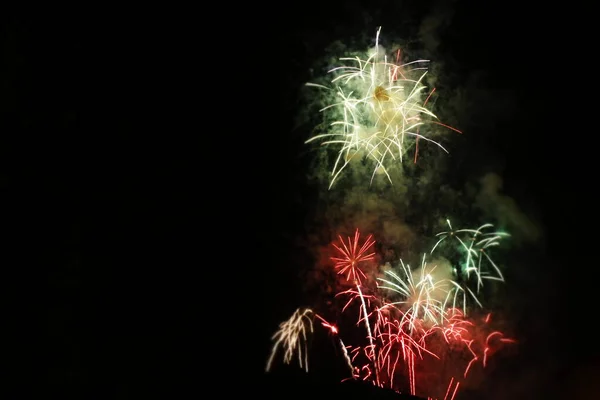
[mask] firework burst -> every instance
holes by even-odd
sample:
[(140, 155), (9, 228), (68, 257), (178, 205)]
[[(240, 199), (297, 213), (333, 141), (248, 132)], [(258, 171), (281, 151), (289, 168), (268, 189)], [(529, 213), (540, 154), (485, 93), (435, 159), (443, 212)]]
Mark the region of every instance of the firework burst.
[(360, 233), (357, 228), (353, 238), (347, 237), (346, 241), (338, 235), (339, 243), (332, 244), (339, 254), (339, 256), (330, 258), (335, 264), (335, 268), (338, 274), (342, 275), (346, 274), (346, 280), (355, 283), (360, 284), (362, 279), (366, 278), (365, 273), (359, 268), (359, 264), (374, 259), (375, 253), (373, 252), (367, 253), (375, 245), (375, 242), (370, 234), (363, 243), (359, 246)]
[(382, 289), (386, 289), (398, 294), (402, 297), (402, 300), (388, 303), (388, 306), (402, 306), (404, 309), (404, 318), (408, 318), (410, 330), (414, 329), (417, 320), (432, 324), (437, 325), (442, 323), (445, 315), (445, 299), (453, 283), (451, 280), (443, 279), (436, 279), (436, 273), (437, 265), (428, 268), (425, 254), (422, 259), (419, 275), (415, 278), (409, 265), (405, 265), (401, 259), (400, 264), (402, 276), (391, 270), (384, 271), (386, 276), (392, 279), (376, 278), (384, 284), (378, 286)]
[(340, 58), (342, 65), (333, 68), (328, 72), (333, 75), (329, 86), (313, 84), (308, 85), (324, 89), (334, 94), (334, 100), (320, 110), (326, 112), (333, 120), (330, 124), (330, 131), (310, 137), (306, 142), (321, 141), (321, 145), (337, 147), (337, 155), (331, 174), (330, 188), (344, 169), (351, 163), (367, 159), (373, 167), (371, 184), (376, 174), (383, 174), (392, 182), (389, 170), (393, 164), (402, 163), (408, 150), (412, 148), (414, 152), (414, 163), (417, 159), (419, 139), (432, 143), (447, 153), (448, 151), (438, 142), (431, 138), (431, 130), (425, 129), (432, 124), (437, 124), (461, 133), (456, 129), (439, 122), (437, 116), (426, 106), (435, 89), (429, 91), (424, 83), (429, 60), (416, 60), (402, 63), (400, 49), (390, 60), (379, 43), (380, 28), (377, 32), (375, 48), (364, 57), (357, 56)]
[[(459, 254), (459, 268), (455, 271), (459, 282), (454, 281), (452, 290), (448, 294), (447, 300), (452, 302), (452, 306), (456, 307), (458, 302), (462, 302), (465, 314), (468, 300), (474, 301), (479, 307), (483, 307), (478, 297), (483, 285), (484, 280), (504, 282), (504, 277), (498, 265), (494, 262), (489, 253), (492, 248), (499, 246), (501, 239), (511, 236), (508, 233), (494, 230), (492, 224), (487, 223), (475, 229), (453, 229), (451, 222), (447, 218), (448, 231), (439, 232), (436, 236), (439, 238), (431, 250), (430, 255), (444, 242), (450, 241), (455, 254)], [(470, 287), (473, 280), (477, 281), (474, 290)]]
[[(349, 298), (341, 310), (341, 315), (357, 312), (356, 327), (363, 332), (359, 341), (353, 335), (351, 345), (345, 345), (337, 326), (329, 322), (309, 309), (297, 310), (280, 328), (272, 338), (275, 342), (267, 364), (267, 372), (271, 367), (274, 355), (281, 347), (284, 351), (284, 361), (287, 365), (297, 356), (301, 368), (309, 371), (306, 345), (308, 333), (313, 331), (313, 319), (318, 319), (323, 327), (336, 337), (351, 374), (350, 379), (362, 380), (383, 388), (390, 388), (400, 393), (408, 393), (440, 400), (455, 399), (460, 388), (467, 384), (473, 370), (487, 367), (489, 358), (505, 344), (515, 342), (499, 331), (488, 328), (491, 313), (481, 320), (468, 318), (464, 309), (459, 308), (449, 299), (465, 289), (451, 277), (451, 266), (446, 262), (428, 261), (425, 253), (418, 268), (413, 269), (401, 260), (396, 268), (384, 270), (383, 276), (368, 276), (357, 267), (360, 262), (374, 259), (375, 253), (370, 251), (376, 242), (370, 234), (364, 241), (360, 241), (360, 231), (356, 230), (354, 236), (331, 245), (343, 256), (331, 258), (335, 261), (335, 269), (353, 283), (353, 287), (342, 290), (335, 295)], [(497, 242), (499, 234), (484, 231), (492, 226), (486, 224), (477, 229), (452, 230), (450, 223), (450, 230), (439, 234), (440, 238), (432, 250), (439, 250), (442, 242), (448, 238), (458, 236), (457, 242), (479, 254)], [(460, 238), (461, 234), (467, 234), (469, 239)], [(355, 302), (357, 307), (350, 307)]]
[(307, 332), (312, 334), (313, 330), (313, 322), (312, 318), (313, 312), (311, 309), (297, 309), (289, 319), (281, 323), (278, 331), (274, 334), (272, 338), (275, 342), (272, 349), (266, 368), (267, 373), (271, 368), (274, 357), (280, 346), (284, 349), (284, 363), (289, 364), (296, 354), (297, 355), (300, 367), (305, 369), (308, 373)]

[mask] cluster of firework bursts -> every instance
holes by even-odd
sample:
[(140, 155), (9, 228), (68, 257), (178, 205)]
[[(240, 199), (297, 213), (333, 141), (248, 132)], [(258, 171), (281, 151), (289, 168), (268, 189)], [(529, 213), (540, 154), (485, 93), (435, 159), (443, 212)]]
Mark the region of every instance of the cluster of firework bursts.
[[(483, 306), (477, 295), (485, 280), (504, 281), (499, 268), (488, 253), (490, 247), (498, 245), (506, 233), (490, 231), (492, 225), (487, 224), (477, 229), (460, 229), (439, 233), (441, 237), (429, 253), (423, 256), (420, 267), (414, 270), (401, 260), (395, 268), (389, 268), (373, 280), (368, 277), (379, 275), (372, 235), (361, 241), (358, 229), (352, 237), (341, 238), (331, 245), (337, 254), (331, 260), (341, 282), (346, 288), (335, 295), (343, 298), (342, 315), (354, 315), (356, 327), (364, 331), (364, 344), (345, 345), (342, 339), (343, 334), (335, 325), (310, 309), (297, 309), (289, 320), (283, 322), (273, 338), (275, 342), (267, 366), (267, 371), (271, 369), (275, 355), (282, 349), (285, 364), (295, 359), (308, 373), (308, 359), (307, 344), (316, 320), (337, 337), (347, 363), (349, 376), (353, 379), (369, 381), (376, 385), (419, 396), (440, 399), (453, 399), (462, 383), (478, 368), (485, 368), (490, 357), (505, 344), (515, 342), (497, 330), (492, 330), (492, 314), (482, 312)], [(427, 255), (432, 256), (444, 240), (453, 241), (455, 250), (463, 256), (459, 263), (461, 270), (454, 268), (450, 271), (447, 263), (433, 264), (427, 262)], [(471, 303), (477, 306), (473, 313), (478, 317), (471, 317)]]
[[(335, 338), (347, 364), (347, 379), (367, 381), (377, 386), (429, 399), (448, 400), (455, 399), (460, 388), (480, 378), (492, 355), (514, 340), (493, 329), (493, 315), (484, 310), (483, 290), (488, 282), (504, 282), (504, 276), (491, 254), (509, 234), (498, 231), (489, 223), (473, 229), (455, 229), (447, 219), (447, 229), (432, 238), (431, 249), (419, 258), (419, 264), (415, 269), (400, 259), (396, 265), (380, 265), (375, 238), (371, 235), (364, 237), (357, 228), (350, 237), (339, 235), (331, 245), (331, 267), (337, 274), (339, 291), (335, 293), (334, 312), (318, 313), (308, 308), (296, 310), (290, 318), (282, 323), (273, 337), (274, 344), (266, 366), (267, 372), (272, 369), (278, 354), (285, 364), (296, 363), (309, 372), (309, 340), (316, 326), (327, 329)], [(411, 145), (416, 153), (419, 139), (433, 142), (419, 128), (425, 124), (424, 115), (432, 121), (437, 117), (425, 107), (431, 93), (422, 102), (420, 95), (426, 88), (421, 84), (424, 72), (417, 80), (409, 77), (411, 71), (418, 71), (421, 61), (403, 64), (390, 62), (380, 54), (378, 43), (374, 53), (366, 59), (342, 59), (357, 64), (333, 69), (339, 74), (333, 79), (340, 101), (330, 106), (342, 108), (343, 119), (333, 122), (334, 132), (313, 137), (309, 141), (325, 138), (325, 144), (338, 146), (339, 150), (332, 174), (331, 186), (342, 170), (356, 157), (370, 159), (374, 164), (374, 174), (381, 172), (389, 177), (388, 170), (393, 162), (401, 161)], [(337, 315), (345, 320), (330, 321), (322, 315)], [(343, 331), (339, 326), (349, 326), (353, 327), (352, 332)]]

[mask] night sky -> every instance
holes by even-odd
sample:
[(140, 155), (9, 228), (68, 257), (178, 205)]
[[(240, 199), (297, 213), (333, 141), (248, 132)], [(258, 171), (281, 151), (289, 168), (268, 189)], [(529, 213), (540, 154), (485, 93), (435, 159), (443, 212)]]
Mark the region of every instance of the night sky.
[(510, 286), (511, 329), (521, 335), (519, 351), (504, 360), (477, 391), (459, 394), (459, 399), (593, 398), (600, 393), (596, 317), (597, 262), (595, 256), (596, 187), (594, 135), (593, 74), (585, 24), (574, 24), (564, 8), (524, 10), (519, 2), (350, 1), (325, 3), (310, 0), (269, 6), (245, 5), (216, 15), (150, 10), (62, 13), (3, 16), (0, 34), (2, 50), (0, 69), (0, 175), (8, 236), (5, 269), (7, 327), (15, 341), (8, 364), (10, 381), (26, 392), (39, 377), (45, 393), (82, 398), (138, 398), (183, 392), (206, 396), (279, 394), (292, 389), (300, 396), (325, 393), (351, 397), (338, 383), (338, 365), (330, 346), (321, 345), (310, 362), (316, 372), (307, 375), (283, 366), (271, 378), (263, 375), (273, 331), (299, 306), (312, 306), (302, 277), (314, 254), (304, 244), (319, 228), (320, 212), (312, 206), (324, 189), (307, 178), (314, 152), (304, 142), (313, 129), (297, 119), (304, 110), (302, 85), (316, 75), (314, 68), (332, 42), (359, 43), (373, 38), (377, 27), (382, 26), (382, 35), (406, 40), (416, 47), (425, 43), (443, 68), (440, 93), (465, 96), (455, 121), (467, 128), (454, 145), (447, 177), (458, 188), (491, 171), (503, 177), (502, 191), (544, 232), (538, 241), (515, 250), (520, 268)]

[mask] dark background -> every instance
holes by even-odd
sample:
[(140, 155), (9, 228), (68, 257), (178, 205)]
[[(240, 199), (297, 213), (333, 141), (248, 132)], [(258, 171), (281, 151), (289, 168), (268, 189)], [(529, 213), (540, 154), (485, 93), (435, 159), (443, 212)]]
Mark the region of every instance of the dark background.
[[(305, 185), (308, 159), (304, 144), (306, 131), (294, 129), (301, 85), (309, 78), (308, 70), (330, 42), (370, 34), (380, 25), (397, 35), (418, 38), (418, 27), (427, 16), (449, 16), (439, 33), (439, 53), (458, 86), (476, 72), (485, 76), (482, 90), (502, 90), (517, 105), (463, 151), (488, 149), (467, 161), (477, 165), (487, 159), (492, 168), (501, 169), (507, 194), (539, 215), (545, 231), (545, 261), (531, 266), (531, 278), (520, 284), (527, 336), (528, 347), (491, 378), (489, 388), (463, 398), (552, 398), (580, 392), (591, 398), (598, 364), (595, 325), (595, 128), (593, 48), (589, 45), (585, 9), (547, 6), (526, 8), (518, 2), (353, 2), (300, 2), (235, 5), (223, 11), (193, 12), (161, 9), (47, 10), (3, 14), (1, 21), (0, 108), (0, 181), (4, 195), (6, 327), (13, 340), (6, 342), (9, 382), (25, 392), (42, 387), (46, 393), (83, 398), (140, 398), (146, 394), (161, 397), (179, 392), (257, 395), (293, 390), (303, 394), (340, 390), (325, 372), (319, 377), (283, 372), (276, 379), (262, 376), (272, 335), (278, 323), (306, 301), (295, 265), (302, 255), (295, 241), (304, 234), (317, 188)], [(495, 115), (493, 103), (480, 106), (478, 116)]]

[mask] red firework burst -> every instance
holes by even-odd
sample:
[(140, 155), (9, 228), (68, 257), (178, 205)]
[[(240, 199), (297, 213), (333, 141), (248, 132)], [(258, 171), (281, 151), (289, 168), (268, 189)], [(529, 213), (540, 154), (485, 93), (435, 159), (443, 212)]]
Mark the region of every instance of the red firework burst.
[(340, 254), (340, 257), (331, 257), (331, 260), (335, 262), (334, 268), (338, 270), (338, 274), (347, 274), (346, 277), (347, 280), (357, 284), (361, 284), (361, 277), (366, 279), (366, 276), (358, 266), (362, 262), (374, 259), (375, 253), (373, 252), (367, 254), (367, 252), (375, 243), (371, 235), (368, 236), (363, 244), (359, 246), (360, 231), (356, 228), (354, 238), (348, 237), (346, 243), (340, 235), (338, 235), (340, 245), (334, 243), (333, 246), (337, 249)]

